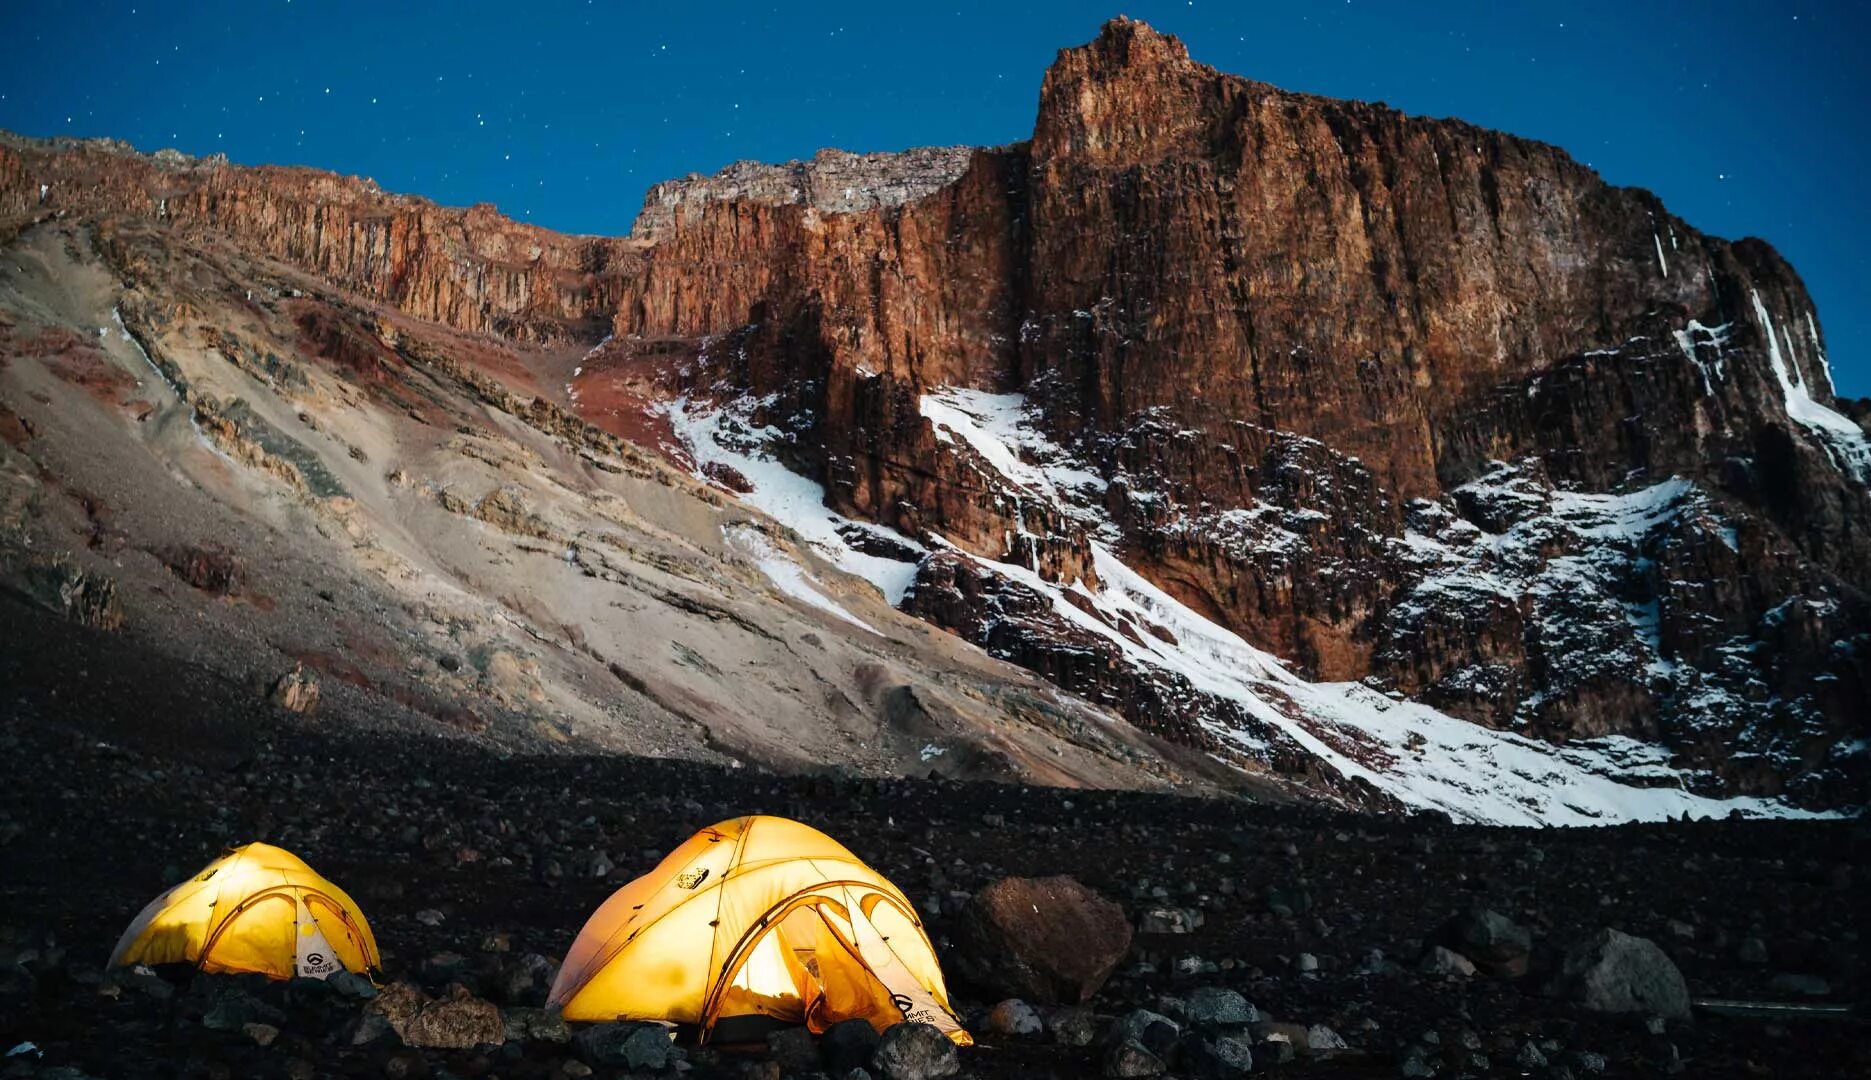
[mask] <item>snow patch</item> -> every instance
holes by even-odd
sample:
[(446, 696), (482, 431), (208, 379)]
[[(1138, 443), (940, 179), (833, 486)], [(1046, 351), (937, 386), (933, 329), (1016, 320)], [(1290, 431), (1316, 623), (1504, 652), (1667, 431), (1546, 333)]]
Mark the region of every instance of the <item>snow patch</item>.
[[(1713, 396), (1713, 381), (1725, 380), (1725, 357), (1723, 350), (1728, 343), (1731, 324), (1725, 323), (1713, 328), (1707, 327), (1696, 320), (1691, 320), (1684, 329), (1673, 331), (1673, 335), (1686, 359), (1699, 369), (1706, 395)], [(1714, 351), (1713, 370), (1715, 376), (1711, 380), (1711, 364), (1701, 358), (1701, 351), (1704, 347)], [(1703, 335), (1704, 340), (1697, 341), (1697, 333)]]
[(788, 469), (770, 454), (767, 447), (782, 439), (782, 433), (770, 427), (755, 427), (744, 420), (756, 402), (743, 402), (730, 410), (693, 403), (684, 397), (664, 408), (673, 428), (687, 447), (702, 479), (708, 478), (701, 470), (709, 465), (734, 469), (753, 488), (739, 498), (789, 527), (833, 564), (876, 585), (891, 605), (899, 604), (915, 577), (917, 562), (893, 560), (856, 549), (844, 534), (853, 531), (874, 534), (922, 556), (925, 546), (891, 531), (845, 517), (825, 508), (823, 486)]
[(872, 626), (851, 613), (820, 589), (800, 564), (776, 547), (770, 539), (755, 529), (744, 526), (729, 526), (724, 528), (724, 537), (732, 547), (744, 554), (780, 592), (880, 637), (881, 633)]
[(1816, 325), (1813, 313), (1809, 309), (1805, 315), (1805, 321), (1808, 329), (1809, 339), (1818, 358), (1820, 369), (1825, 376), (1828, 392), (1836, 394), (1836, 386), (1834, 382), (1828, 356), (1823, 347), (1816, 329)]
[[(1695, 795), (1682, 788), (1680, 775), (1667, 767), (1667, 750), (1646, 747), (1641, 774), (1632, 771), (1629, 760), (1644, 745), (1617, 739), (1584, 742), (1565, 747), (1472, 724), (1417, 703), (1394, 700), (1359, 683), (1310, 683), (1289, 671), (1279, 660), (1181, 604), (1132, 570), (1103, 545), (1094, 545), (1095, 566), (1105, 586), (1094, 592), (1078, 582), (1066, 589), (1024, 568), (969, 556), (976, 564), (1047, 596), (1055, 613), (1073, 625), (1104, 638), (1134, 662), (1180, 675), (1197, 689), (1238, 704), (1248, 715), (1285, 735), (1342, 776), (1361, 779), (1413, 809), (1441, 811), (1460, 821), (1508, 825), (1584, 825), (1726, 815), (1734, 809), (1752, 817), (1824, 817), (1757, 797), (1722, 800)], [(1260, 736), (1213, 719), (1204, 726), (1224, 742), (1249, 752), (1265, 748)], [(1134, 639), (1114, 628), (1122, 621), (1160, 626), (1175, 642), (1145, 632)], [(1675, 780), (1678, 786), (1631, 786), (1618, 779)]]
[(1770, 363), (1781, 386), (1787, 415), (1817, 436), (1841, 470), (1867, 484), (1871, 484), (1871, 442), (1856, 423), (1812, 398), (1804, 382), (1797, 380), (1784, 355), (1773, 323), (1756, 289), (1751, 295), (1755, 314), (1766, 336)]
[(1659, 234), (1653, 233), (1653, 240), (1655, 244), (1657, 257), (1662, 273), (1666, 279), (1669, 275), (1669, 269)]
[(939, 441), (948, 442), (957, 436), (988, 461), (1002, 477), (1031, 494), (1056, 499), (1063, 489), (1075, 493), (1088, 490), (1102, 492), (1107, 482), (1098, 474), (1073, 464), (1062, 449), (1034, 430), (1029, 421), (1029, 405), (1021, 394), (998, 394), (958, 387), (943, 387), (920, 397), (920, 414), (930, 421)]

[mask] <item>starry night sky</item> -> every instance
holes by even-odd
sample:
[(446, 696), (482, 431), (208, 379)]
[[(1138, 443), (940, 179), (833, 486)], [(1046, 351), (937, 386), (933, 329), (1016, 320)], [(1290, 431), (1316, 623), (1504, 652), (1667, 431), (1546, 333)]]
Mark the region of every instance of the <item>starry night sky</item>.
[(374, 177), (382, 186), (458, 205), (490, 200), (515, 217), (570, 232), (626, 233), (649, 183), (743, 159), (796, 159), (828, 145), (866, 152), (929, 144), (1010, 142), (1030, 135), (1041, 76), (1057, 49), (1089, 41), (1105, 18), (1122, 11), (1184, 38), (1196, 60), (1291, 89), (1384, 102), (1414, 114), (1458, 117), (1563, 146), (1613, 182), (1648, 187), (1694, 226), (1721, 236), (1764, 236), (1796, 265), (1816, 298), (1841, 393), (1871, 396), (1871, 324), (1863, 281), (1871, 263), (1869, 71), (1859, 52), (1871, 31), (1871, 4), (1853, 0), (1813, 3), (1633, 0), (1576, 4), (1365, 0), (1275, 3), (1174, 2), (873, 4), (330, 3), (302, 0), (94, 3), (0, 0), (0, 126), (30, 135), (106, 135), (197, 154), (223, 151), (236, 162), (305, 164)]

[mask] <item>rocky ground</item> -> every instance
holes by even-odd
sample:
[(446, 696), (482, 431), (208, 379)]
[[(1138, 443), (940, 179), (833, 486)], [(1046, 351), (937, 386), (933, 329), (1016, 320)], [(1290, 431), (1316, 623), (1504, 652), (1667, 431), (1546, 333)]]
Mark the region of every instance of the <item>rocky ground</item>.
[[(0, 1076), (622, 1076), (631, 1070), (603, 1028), (579, 1040), (540, 1008), (554, 963), (597, 903), (700, 826), (748, 812), (787, 814), (823, 828), (898, 882), (920, 905), (979, 1045), (958, 1054), (966, 1076), (1234, 1075), (1239, 1065), (1318, 1076), (1863, 1075), (1871, 1066), (1861, 1010), (1813, 1018), (1725, 1016), (1702, 1005), (1707, 998), (1847, 1006), (1863, 999), (1864, 823), (1706, 822), (1569, 831), (1496, 830), (1209, 799), (925, 781), (787, 775), (618, 756), (503, 757), (467, 741), (370, 732), (369, 717), (275, 710), (224, 678), (0, 598), (0, 1053)], [(270, 985), (172, 972), (107, 981), (101, 966), (124, 923), (153, 895), (227, 846), (259, 838), (288, 847), (352, 892), (383, 946), (385, 987), (374, 1004), (322, 986)], [(1118, 917), (1091, 917), (1073, 955), (1046, 957), (1043, 926), (1003, 926), (1041, 967), (1112, 956), (1117, 971), (1077, 1012), (1036, 999), (1087, 983), (1009, 978), (1006, 951), (980, 952), (987, 886), (1004, 877), (1065, 874), (1110, 899)], [(1607, 926), (1654, 942), (1665, 958), (1633, 946), (1639, 1013), (1594, 1012), (1580, 987), (1554, 992), (1564, 956)], [(688, 1048), (660, 1071), (723, 1076), (833, 1073), (809, 1043), (780, 1038), (770, 1053)], [(1451, 938), (1444, 924), (1477, 904), (1498, 914)], [(463, 1031), (500, 1044), (448, 1050), (404, 1043), (459, 1040)], [(1041, 1031), (1020, 1006), (996, 1005), (1013, 990), (1028, 995)], [(1687, 1018), (1650, 1016), (1682, 1007), (1682, 992), (1699, 1002)]]

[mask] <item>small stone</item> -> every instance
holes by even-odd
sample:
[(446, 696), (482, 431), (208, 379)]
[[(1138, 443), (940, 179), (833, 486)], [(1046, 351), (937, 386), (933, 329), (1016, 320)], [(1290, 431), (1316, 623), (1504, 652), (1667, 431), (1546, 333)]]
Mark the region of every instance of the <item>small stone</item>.
[(572, 1033), (556, 1007), (543, 1008), (521, 1007), (511, 1007), (505, 1010), (504, 1017), (508, 1041), (524, 1042), (528, 1041), (561, 1044), (571, 1042)]
[(574, 1080), (580, 1080), (593, 1074), (591, 1067), (582, 1062), (575, 1059), (569, 1059), (561, 1064), (559, 1071)]
[(1198, 1080), (1223, 1080), (1246, 1075), (1253, 1068), (1254, 1058), (1250, 1041), (1242, 1036), (1225, 1034), (1201, 1038), (1185, 1046), (1182, 1054), (1184, 1065)]
[(1183, 1007), (1183, 1012), (1190, 1023), (1197, 1028), (1214, 1029), (1251, 1024), (1261, 1019), (1259, 1011), (1241, 994), (1231, 989), (1210, 986), (1198, 988), (1191, 993)]
[(175, 987), (151, 968), (140, 964), (129, 968), (116, 970), (106, 985), (123, 988), (156, 1000), (168, 1000), (175, 995)]
[(1425, 974), (1443, 978), (1468, 978), (1476, 974), (1476, 967), (1468, 958), (1444, 946), (1438, 945), (1431, 947), (1425, 954), (1419, 968)]
[(1319, 967), (1319, 962), (1316, 956), (1308, 952), (1302, 952), (1296, 958), (1294, 964), (1296, 970), (1302, 973), (1312, 973), (1317, 971)]
[(554, 961), (540, 954), (528, 952), (504, 964), (501, 977), (501, 985), (508, 1003), (543, 1003), (560, 966)]
[(1328, 1054), (1350, 1049), (1348, 1043), (1332, 1028), (1323, 1024), (1313, 1024), (1307, 1030), (1307, 1049), (1314, 1054)]
[(1544, 1068), (1548, 1065), (1548, 1059), (1535, 1044), (1529, 1041), (1522, 1044), (1514, 1059), (1516, 1065), (1525, 1070)]
[(1149, 934), (1188, 934), (1205, 924), (1205, 915), (1198, 909), (1155, 907), (1144, 910), (1138, 921), (1138, 932)]
[(1062, 1046), (1075, 1047), (1089, 1046), (1096, 1038), (1096, 1019), (1091, 1010), (1078, 1007), (1064, 1007), (1051, 1011), (1045, 1019), (1054, 1042)]
[(344, 1027), (339, 1034), (339, 1043), (352, 1046), (364, 1046), (395, 1035), (395, 1030), (388, 1018), (379, 1013), (366, 1011)]
[(883, 1033), (871, 1058), (871, 1068), (884, 1080), (934, 1080), (955, 1075), (960, 1071), (960, 1062), (954, 1043), (939, 1029), (930, 1024), (908, 1022), (894, 1025)]
[(447, 917), (440, 910), (431, 908), (417, 911), (414, 916), (415, 920), (423, 925), (431, 927), (440, 927)]
[(1144, 1009), (1136, 1009), (1114, 1020), (1105, 1037), (1105, 1043), (1112, 1046), (1128, 1041), (1135, 1041), (1153, 1052), (1166, 1051), (1181, 1033), (1181, 1027), (1167, 1016)]
[(1413, 1044), (1404, 1054), (1400, 1063), (1400, 1075), (1411, 1080), (1422, 1080), (1436, 1075), (1437, 1068), (1426, 1049)]
[(985, 1025), (988, 1030), (997, 1034), (1009, 1036), (1028, 1036), (1040, 1034), (1043, 1030), (1043, 1024), (1039, 1015), (1030, 1005), (1017, 998), (1010, 998), (997, 1003), (987, 1014)]
[(1272, 914), (1282, 917), (1295, 917), (1304, 914), (1311, 909), (1313, 901), (1310, 891), (1303, 888), (1268, 887), (1265, 896), (1268, 909)]
[(320, 697), (320, 685), (316, 674), (307, 670), (300, 664), (296, 664), (292, 669), (279, 676), (270, 689), (268, 697), (273, 704), (288, 711), (308, 716), (316, 710)]
[(1125, 1039), (1111, 1046), (1105, 1057), (1104, 1076), (1111, 1078), (1133, 1078), (1159, 1076), (1166, 1071), (1164, 1061), (1135, 1039)]
[(1263, 1020), (1251, 1025), (1250, 1032), (1262, 1064), (1284, 1064), (1292, 1061), (1301, 1052), (1309, 1049), (1309, 1030), (1305, 1025), (1289, 1022)]
[(260, 1047), (270, 1047), (277, 1039), (280, 1034), (280, 1028), (269, 1024), (251, 1022), (243, 1025), (242, 1031)]
[(325, 986), (344, 997), (360, 1000), (369, 1000), (377, 995), (378, 989), (367, 976), (345, 969), (341, 969), (334, 972), (325, 979)]
[(1750, 936), (1743, 939), (1738, 946), (1736, 954), (1737, 960), (1744, 964), (1759, 966), (1767, 964), (1769, 960), (1769, 955), (1764, 941), (1756, 936)]

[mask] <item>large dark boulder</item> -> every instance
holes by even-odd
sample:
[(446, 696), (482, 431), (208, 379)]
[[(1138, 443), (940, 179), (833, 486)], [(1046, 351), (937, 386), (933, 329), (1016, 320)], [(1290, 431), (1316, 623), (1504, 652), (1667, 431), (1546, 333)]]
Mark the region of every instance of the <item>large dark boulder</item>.
[(1594, 1011), (1613, 1013), (1644, 1013), (1672, 1019), (1688, 1019), (1691, 1009), (1686, 982), (1673, 961), (1653, 941), (1606, 928), (1573, 946), (1564, 956), (1555, 987), (1560, 994)]
[(1069, 876), (1036, 879), (1004, 878), (979, 891), (964, 909), (956, 936), (955, 968), (963, 978), (994, 995), (1050, 1003), (1079, 1004), (1092, 998), (1128, 951), (1133, 930), (1121, 907)]

